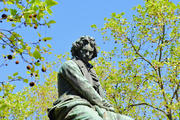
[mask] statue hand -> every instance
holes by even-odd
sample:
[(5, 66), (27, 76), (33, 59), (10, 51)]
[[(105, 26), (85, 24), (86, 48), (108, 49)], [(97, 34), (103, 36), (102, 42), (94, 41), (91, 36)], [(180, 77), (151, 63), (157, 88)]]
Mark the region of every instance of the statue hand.
[(101, 106), (99, 107), (106, 109), (108, 111), (115, 112), (113, 107), (109, 107)]
[(108, 107), (112, 107), (112, 105), (107, 101), (103, 99), (102, 103), (103, 101), (103, 106)]
[(104, 109), (108, 111), (115, 112), (113, 107), (109, 107), (101, 106), (98, 105), (99, 107)]
[(106, 110), (114, 112), (114, 108), (112, 106), (108, 101), (104, 100), (103, 101), (103, 106), (104, 106)]
[(114, 112), (115, 112), (115, 111), (113, 107), (109, 107), (108, 110)]
[(108, 107), (112, 107), (112, 105), (108, 102), (107, 101), (103, 103), (103, 106)]

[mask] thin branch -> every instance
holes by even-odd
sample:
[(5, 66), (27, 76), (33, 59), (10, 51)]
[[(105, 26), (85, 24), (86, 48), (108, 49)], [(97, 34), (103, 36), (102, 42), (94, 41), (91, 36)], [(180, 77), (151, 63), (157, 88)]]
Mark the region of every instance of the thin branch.
[(178, 92), (174, 93), (176, 94), (176, 99), (178, 103), (179, 101), (179, 99)]
[(138, 50), (137, 50), (138, 52), (141, 48), (141, 44), (142, 46), (141, 41), (140, 39), (140, 44)]
[(23, 21), (21, 24), (15, 27), (8, 31), (14, 31), (16, 29), (21, 27), (24, 23)]
[[(161, 42), (161, 44), (165, 43), (163, 42), (165, 35), (165, 25), (163, 25), (163, 34), (159, 41), (159, 45)], [(163, 51), (162, 46), (160, 46), (160, 50), (159, 53), (160, 51), (159, 56), (159, 62), (161, 62), (162, 56), (162, 49)], [(161, 68), (159, 66), (158, 69), (159, 76), (161, 79)]]
[[(168, 109), (169, 109), (168, 105), (167, 107), (168, 103), (164, 89), (163, 81), (161, 79), (161, 67), (158, 67), (159, 83), (158, 81), (159, 87), (160, 87), (162, 91), (163, 97), (166, 103), (165, 107)], [(159, 40), (159, 45), (160, 43), (163, 44), (163, 42), (165, 35), (165, 25), (161, 26), (164, 27), (161, 29), (163, 29), (162, 33), (163, 31), (162, 36)], [(161, 45), (159, 52), (159, 62), (161, 62), (162, 56), (162, 50), (163, 50)]]
[(1, 43), (0, 42), (1, 45), (5, 45), (7, 44)]
[[(143, 85), (147, 81), (147, 79), (143, 80), (141, 84), (137, 85), (136, 93), (137, 91), (140, 88), (141, 85)], [(137, 94), (135, 96), (132, 96), (131, 94), (130, 98), (128, 102), (130, 104), (130, 103), (133, 99), (136, 99), (137, 96)], [(126, 111), (129, 111), (130, 110), (129, 107), (127, 109), (126, 108), (123, 111), (127, 110)], [(129, 105), (128, 105), (129, 106)]]
[(5, 84), (3, 83), (7, 82), (20, 81), (24, 79), (12, 79), (8, 81), (0, 81), (1, 84)]
[(7, 41), (2, 38), (0, 39), (10, 47), (13, 48), (15, 47), (13, 46), (7, 42)]
[(180, 84), (178, 84), (175, 90), (171, 99), (170, 104), (172, 104), (172, 102), (176, 95), (178, 95), (178, 92)]
[(147, 103), (137, 103), (139, 104), (135, 104), (129, 105), (129, 107), (140, 106), (141, 105), (145, 105), (157, 110), (165, 114), (166, 116), (166, 112), (157, 107), (154, 106)]
[(20, 52), (20, 55), (23, 61), (29, 64), (30, 64), (30, 62), (26, 60), (22, 54)]
[(133, 48), (136, 53), (137, 54), (144, 60), (157, 72), (155, 67), (153, 66), (151, 62), (142, 56), (135, 47), (130, 39), (131, 38), (127, 38)]

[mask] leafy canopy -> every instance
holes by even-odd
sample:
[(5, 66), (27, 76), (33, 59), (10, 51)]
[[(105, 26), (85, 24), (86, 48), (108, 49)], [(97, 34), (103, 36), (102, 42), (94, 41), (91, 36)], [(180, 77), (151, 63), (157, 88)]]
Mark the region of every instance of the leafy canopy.
[[(113, 52), (116, 57), (114, 66), (109, 62), (104, 62), (111, 59), (110, 54), (106, 52), (107, 59), (99, 58), (99, 61), (104, 61), (98, 63), (97, 68), (99, 76), (101, 76), (103, 85), (106, 90), (107, 96), (115, 106), (118, 112), (128, 114), (136, 119), (168, 119), (170, 120), (179, 118), (179, 104), (180, 106), (179, 98), (180, 90), (179, 92), (180, 80), (180, 40), (179, 42), (180, 34), (180, 7), (179, 3), (176, 4), (171, 1), (167, 0), (145, 0), (143, 6), (139, 5), (133, 8), (136, 12), (133, 16), (133, 20), (129, 20), (125, 17), (125, 13), (112, 13), (111, 18), (105, 18), (105, 23), (103, 28), (97, 29), (96, 24), (91, 26), (101, 32), (105, 40), (113, 39), (118, 49), (114, 53), (112, 50), (111, 55)], [(102, 70), (104, 72), (99, 72)]]
[[(25, 119), (34, 112), (36, 107), (33, 108), (29, 106), (35, 102), (36, 98), (30, 97), (34, 93), (30, 90), (20, 91), (16, 93), (15, 92), (16, 85), (11, 82), (15, 81), (22, 81), (27, 84), (32, 76), (35, 81), (39, 79), (40, 75), (39, 71), (46, 72), (47, 67), (45, 63), (46, 62), (45, 58), (45, 54), (51, 54), (50, 49), (51, 51), (51, 45), (46, 43), (53, 38), (41, 35), (41, 31), (40, 27), (46, 27), (50, 28), (51, 24), (57, 23), (53, 20), (49, 20), (49, 16), (53, 14), (52, 13), (51, 7), (58, 4), (55, 0), (4, 0), (0, 2), (0, 50), (1, 58), (0, 69), (5, 69), (12, 61), (15, 64), (21, 64), (25, 71), (26, 71), (30, 78), (24, 77), (26, 76), (21, 74), (17, 72), (10, 74), (7, 79), (0, 78), (0, 119), (14, 119), (16, 118), (21, 119)], [(37, 40), (29, 40), (25, 39), (22, 31), (23, 29), (37, 32)], [(31, 87), (35, 85), (34, 81), (29, 83)], [(17, 114), (19, 110), (22, 114)], [(38, 89), (41, 91), (41, 88)], [(32, 36), (34, 35), (29, 35)]]

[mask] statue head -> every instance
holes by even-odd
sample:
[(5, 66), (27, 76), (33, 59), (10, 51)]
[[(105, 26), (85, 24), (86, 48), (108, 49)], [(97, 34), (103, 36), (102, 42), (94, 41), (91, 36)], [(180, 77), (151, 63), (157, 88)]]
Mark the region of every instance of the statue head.
[(73, 57), (76, 57), (84, 61), (85, 62), (87, 62), (91, 60), (96, 57), (97, 57), (97, 47), (95, 41), (95, 39), (89, 36), (81, 36), (79, 39), (72, 44), (71, 52)]

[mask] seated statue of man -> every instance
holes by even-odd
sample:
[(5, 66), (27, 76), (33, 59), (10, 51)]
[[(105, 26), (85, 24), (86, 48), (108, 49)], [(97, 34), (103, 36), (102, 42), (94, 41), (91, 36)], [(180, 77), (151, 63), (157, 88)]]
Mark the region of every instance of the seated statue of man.
[(94, 38), (87, 36), (83, 36), (74, 43), (73, 44), (71, 50), (72, 56), (73, 56), (71, 60), (66, 61), (61, 67), (58, 74), (58, 91), (59, 97), (53, 104), (54, 106), (48, 110), (48, 115), (50, 119), (51, 120), (133, 120), (133, 119), (127, 116), (116, 113), (115, 113), (113, 108), (111, 104), (109, 103), (104, 99), (103, 90), (96, 74), (94, 70), (93, 71), (93, 66), (88, 62), (97, 56), (97, 47)]

